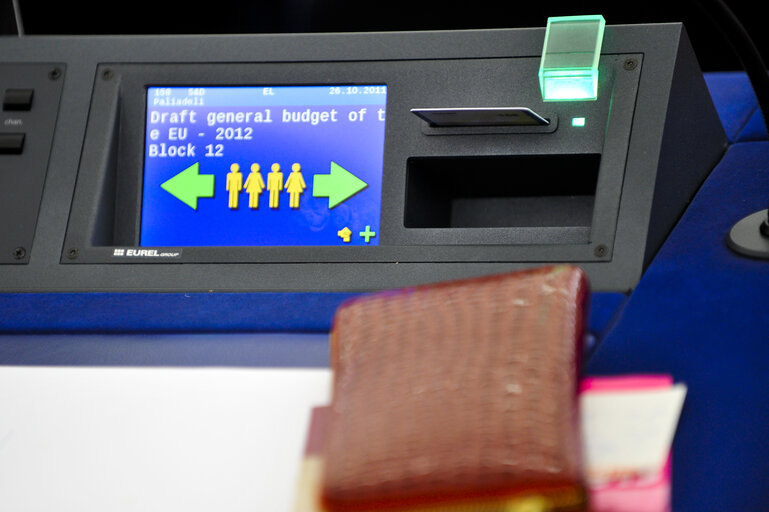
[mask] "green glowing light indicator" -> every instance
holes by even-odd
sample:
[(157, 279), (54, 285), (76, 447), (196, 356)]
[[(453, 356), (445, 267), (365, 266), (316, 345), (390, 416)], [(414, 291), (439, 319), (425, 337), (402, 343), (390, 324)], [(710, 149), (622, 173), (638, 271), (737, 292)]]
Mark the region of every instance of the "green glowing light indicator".
[(571, 123), (573, 127), (584, 127), (586, 121), (585, 117), (574, 117), (576, 118), (572, 118), (572, 123)]
[(543, 101), (567, 101), (596, 100), (598, 95), (598, 64), (606, 20), (600, 15), (589, 15), (586, 16), (552, 17), (548, 20), (542, 57), (539, 70), (539, 80)]

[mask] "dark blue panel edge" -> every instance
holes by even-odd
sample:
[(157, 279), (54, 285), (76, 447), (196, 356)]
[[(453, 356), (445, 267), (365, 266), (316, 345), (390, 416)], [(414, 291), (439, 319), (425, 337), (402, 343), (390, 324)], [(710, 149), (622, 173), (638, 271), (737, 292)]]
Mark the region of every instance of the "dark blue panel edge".
[(80, 293), (0, 294), (0, 332), (145, 332), (328, 332), (334, 311), (340, 303), (357, 294), (349, 293), (309, 293)]
[(730, 142), (742, 140), (742, 133), (752, 116), (757, 110), (757, 100), (754, 94), (749, 80), (744, 72), (717, 72), (715, 73), (706, 73), (704, 77), (720, 119)]
[[(115, 333), (182, 332), (329, 332), (334, 311), (342, 302), (360, 294), (350, 293), (296, 293), (80, 293), (0, 294), (0, 332), (23, 333), (69, 332), (74, 333), (111, 332)], [(591, 298), (590, 331), (598, 337), (604, 332), (619, 308), (624, 305), (625, 294), (597, 292)]]

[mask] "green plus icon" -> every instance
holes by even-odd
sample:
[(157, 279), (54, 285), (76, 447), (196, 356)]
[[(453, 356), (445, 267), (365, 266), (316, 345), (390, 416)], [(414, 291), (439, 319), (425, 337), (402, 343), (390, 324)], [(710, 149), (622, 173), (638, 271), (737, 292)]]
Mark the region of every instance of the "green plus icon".
[(358, 233), (365, 240), (366, 244), (370, 244), (370, 239), (376, 236), (376, 232), (372, 231), (371, 232), (370, 225), (366, 225), (365, 230)]

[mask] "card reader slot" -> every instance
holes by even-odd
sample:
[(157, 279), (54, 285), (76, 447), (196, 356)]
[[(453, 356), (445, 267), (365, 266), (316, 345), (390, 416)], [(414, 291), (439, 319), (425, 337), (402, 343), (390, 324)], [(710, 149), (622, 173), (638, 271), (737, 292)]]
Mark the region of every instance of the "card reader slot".
[(432, 127), (459, 127), (482, 126), (545, 126), (549, 124), (549, 120), (526, 107), (472, 107), (468, 108), (417, 108), (411, 109), (412, 113), (424, 120)]
[(507, 134), (554, 133), (558, 126), (558, 115), (554, 112), (538, 113), (526, 107), (490, 107), (488, 108), (419, 108), (411, 109), (412, 113), (424, 121), (421, 125), (421, 130), (424, 135), (474, 135)]

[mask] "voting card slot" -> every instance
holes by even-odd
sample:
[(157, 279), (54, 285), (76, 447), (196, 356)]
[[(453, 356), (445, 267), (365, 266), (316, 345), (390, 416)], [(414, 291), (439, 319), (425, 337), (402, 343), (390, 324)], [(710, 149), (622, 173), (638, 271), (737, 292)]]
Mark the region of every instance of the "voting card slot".
[(557, 116), (553, 114), (540, 114), (527, 107), (474, 107), (472, 108), (417, 108), (411, 109), (411, 113), (423, 120), (422, 131), (424, 135), (447, 135), (517, 133), (552, 133), (557, 127)]

